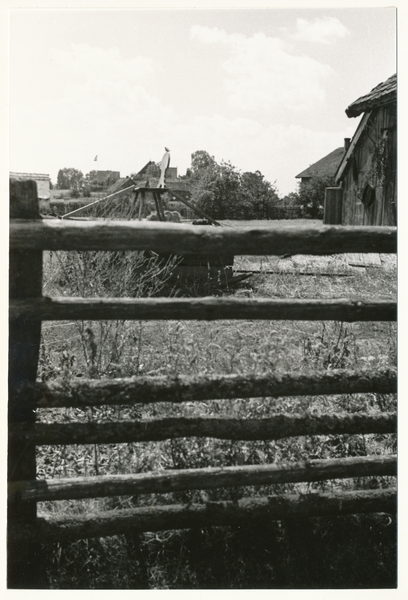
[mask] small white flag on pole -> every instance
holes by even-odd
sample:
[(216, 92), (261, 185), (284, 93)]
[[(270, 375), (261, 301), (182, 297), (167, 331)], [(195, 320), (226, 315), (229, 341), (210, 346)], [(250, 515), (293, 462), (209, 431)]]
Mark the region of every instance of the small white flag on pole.
[(94, 161), (97, 161), (98, 159), (98, 155), (96, 155), (94, 159)]

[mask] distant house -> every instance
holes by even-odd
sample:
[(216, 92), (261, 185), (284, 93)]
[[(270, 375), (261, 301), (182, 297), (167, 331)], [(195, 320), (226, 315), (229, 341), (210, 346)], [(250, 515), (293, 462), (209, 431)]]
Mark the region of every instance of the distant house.
[(391, 77), (351, 104), (345, 111), (348, 117), (353, 118), (363, 115), (349, 146), (337, 170), (335, 181), (341, 191), (342, 215), (342, 225), (396, 225), (397, 184), (397, 74)]
[[(112, 194), (131, 186), (133, 181), (142, 184), (144, 182), (148, 183), (149, 187), (155, 187), (159, 181), (159, 175), (155, 176), (148, 174), (149, 167), (156, 165), (153, 161), (149, 161), (141, 170), (136, 173), (132, 173), (130, 177), (119, 178), (115, 183), (108, 188), (107, 194)], [(178, 179), (178, 171), (177, 167), (168, 167), (166, 171), (165, 184), (169, 189), (178, 192), (190, 192), (189, 182), (183, 179)]]
[(23, 180), (34, 180), (37, 185), (37, 195), (39, 199), (48, 200), (50, 199), (50, 177), (48, 174), (26, 173), (14, 172), (10, 172), (10, 178), (14, 179)]
[(345, 138), (343, 147), (338, 148), (309, 167), (297, 175), (296, 178), (301, 180), (300, 183), (307, 183), (314, 177), (329, 177), (334, 178), (340, 164), (349, 146), (350, 142), (350, 138)]

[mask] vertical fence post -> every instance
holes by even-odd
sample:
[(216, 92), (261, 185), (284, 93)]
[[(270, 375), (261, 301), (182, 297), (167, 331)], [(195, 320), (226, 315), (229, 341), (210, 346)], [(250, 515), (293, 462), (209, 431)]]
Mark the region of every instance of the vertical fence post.
[(323, 223), (325, 224), (342, 225), (342, 196), (343, 192), (342, 188), (338, 187), (328, 187), (325, 191), (324, 210), (324, 214)]
[[(23, 319), (9, 320), (9, 387), (8, 426), (11, 431), (14, 423), (35, 423), (35, 412), (31, 407), (17, 404), (15, 396), (15, 387), (24, 382), (32, 382), (36, 380), (41, 333), (41, 321), (27, 321)], [(40, 544), (17, 543), (10, 534), (11, 526), (28, 526), (36, 520), (36, 502), (18, 502), (8, 506), (7, 575), (7, 585), (9, 589), (36, 589), (43, 587), (40, 574), (41, 559)], [(42, 251), (28, 251), (11, 248), (9, 258), (9, 299), (21, 299), (42, 296)], [(10, 183), (10, 219), (39, 219), (37, 188), (35, 181), (21, 181), (12, 179)], [(30, 444), (23, 446), (9, 442), (8, 447), (8, 481), (35, 479), (36, 469), (35, 446)]]

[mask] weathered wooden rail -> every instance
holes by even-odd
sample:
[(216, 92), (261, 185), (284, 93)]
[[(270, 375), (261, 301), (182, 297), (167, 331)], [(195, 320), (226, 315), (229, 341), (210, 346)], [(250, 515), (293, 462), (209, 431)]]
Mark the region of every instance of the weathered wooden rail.
[(261, 320), (333, 320), (350, 322), (355, 321), (395, 321), (397, 312), (396, 304), (386, 300), (369, 301), (342, 299), (329, 300), (279, 299), (250, 299), (221, 298), (183, 299), (152, 298), (148, 303), (145, 299), (136, 298), (106, 299), (44, 298), (17, 300), (10, 306), (10, 315), (12, 319), (42, 320), (109, 320), (113, 319), (134, 320), (232, 320), (236, 319)]
[(215, 228), (154, 222), (150, 223), (109, 221), (104, 223), (97, 221), (80, 222), (57, 220), (33, 220), (17, 219), (10, 224), (10, 241), (12, 246), (28, 250), (127, 250), (150, 250), (161, 253), (190, 254), (276, 255), (293, 254), (325, 255), (346, 253), (395, 253), (397, 248), (396, 232), (394, 227), (315, 226), (308, 228), (301, 228), (276, 226), (265, 228), (248, 227), (238, 228)]
[(274, 484), (373, 476), (396, 476), (396, 456), (317, 460), (285, 465), (266, 465), (180, 470), (110, 476), (36, 480), (35, 446), (39, 445), (66, 444), (101, 444), (163, 440), (180, 437), (203, 436), (240, 440), (264, 440), (295, 436), (364, 433), (397, 433), (396, 414), (278, 414), (268, 419), (200, 418), (167, 418), (108, 423), (36, 423), (35, 408), (81, 407), (166, 402), (178, 403), (220, 399), (366, 393), (388, 394), (397, 392), (396, 371), (387, 368), (376, 372), (341, 370), (310, 374), (219, 375), (204, 377), (154, 377), (45, 384), (36, 381), (42, 321), (115, 319), (190, 320), (235, 319), (369, 321), (396, 321), (396, 303), (385, 300), (289, 300), (214, 298), (180, 299), (155, 298), (117, 299), (46, 298), (42, 296), (42, 250), (149, 250), (179, 254), (224, 253), (258, 255), (306, 254), (325, 255), (345, 252), (396, 253), (396, 229), (389, 227), (319, 227), (309, 228), (229, 229), (154, 223), (53, 221), (39, 219), (35, 183), (11, 181), (10, 274), (9, 444), (8, 449), (8, 587), (13, 588), (42, 587), (39, 579), (41, 548), (39, 544), (140, 531), (236, 524), (245, 519), (281, 519), (296, 515), (314, 516), (396, 511), (396, 489), (245, 498), (232, 502), (146, 507), (89, 515), (37, 518), (36, 502), (109, 496), (166, 493), (174, 491)]

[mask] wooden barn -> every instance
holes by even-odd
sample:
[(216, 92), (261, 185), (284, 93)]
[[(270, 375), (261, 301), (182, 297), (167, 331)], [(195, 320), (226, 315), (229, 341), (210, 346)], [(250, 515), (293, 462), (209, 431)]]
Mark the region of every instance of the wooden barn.
[(327, 188), (326, 193), (326, 206), (330, 207), (330, 201), (338, 203), (342, 225), (374, 225), (395, 226), (397, 219), (397, 88), (397, 75), (393, 75), (389, 79), (375, 87), (371, 92), (352, 103), (346, 110), (347, 117), (354, 118), (363, 114), (351, 143), (340, 164), (335, 177), (337, 188)]

